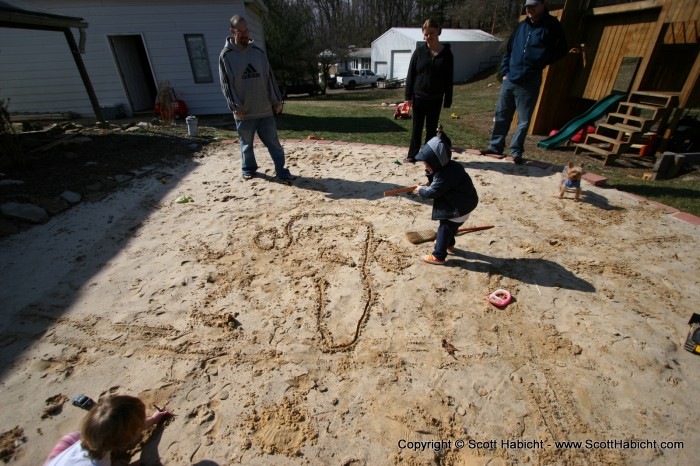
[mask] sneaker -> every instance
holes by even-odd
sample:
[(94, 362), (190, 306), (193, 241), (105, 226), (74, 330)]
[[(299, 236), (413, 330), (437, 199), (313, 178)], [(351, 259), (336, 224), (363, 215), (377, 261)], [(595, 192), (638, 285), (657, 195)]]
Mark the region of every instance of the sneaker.
[(255, 174), (252, 174), (244, 173), (242, 176), (244, 180), (249, 180), (255, 177)]
[(436, 258), (431, 254), (420, 256), (420, 260), (426, 263), (437, 265), (443, 265), (447, 262), (444, 260), (440, 260)]
[(508, 160), (518, 165), (524, 164), (524, 160), (522, 156), (508, 156), (507, 159)]
[(291, 174), (292, 173), (288, 173), (285, 175), (281, 176), (277, 176), (279, 179), (286, 182), (287, 181), (291, 181), (296, 179), (297, 177)]
[(403, 161), (403, 163), (406, 163), (415, 164), (416, 162), (415, 158), (411, 157), (406, 157)]

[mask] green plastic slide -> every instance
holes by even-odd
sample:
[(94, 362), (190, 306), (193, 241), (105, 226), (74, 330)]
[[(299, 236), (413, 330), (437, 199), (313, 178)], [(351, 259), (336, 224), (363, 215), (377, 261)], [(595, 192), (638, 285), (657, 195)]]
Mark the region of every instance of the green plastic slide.
[(570, 139), (579, 131), (583, 128), (596, 121), (609, 112), (612, 107), (622, 100), (626, 96), (617, 94), (611, 94), (606, 97), (598, 101), (584, 113), (578, 116), (567, 123), (555, 134), (538, 142), (538, 146), (547, 149), (552, 149), (556, 148)]

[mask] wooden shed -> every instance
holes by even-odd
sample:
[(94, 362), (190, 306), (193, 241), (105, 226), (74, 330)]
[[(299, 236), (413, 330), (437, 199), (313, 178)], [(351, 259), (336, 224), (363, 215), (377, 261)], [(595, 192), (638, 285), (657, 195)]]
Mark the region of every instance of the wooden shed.
[(599, 100), (614, 92), (624, 93), (643, 92), (665, 93), (677, 96), (678, 106), (682, 108), (700, 107), (700, 92), (698, 84), (700, 73), (700, 2), (696, 0), (649, 0), (637, 1), (567, 0), (562, 9), (550, 12), (560, 19), (573, 52), (545, 71), (541, 95), (533, 116), (530, 134), (547, 134), (550, 130), (558, 128)]

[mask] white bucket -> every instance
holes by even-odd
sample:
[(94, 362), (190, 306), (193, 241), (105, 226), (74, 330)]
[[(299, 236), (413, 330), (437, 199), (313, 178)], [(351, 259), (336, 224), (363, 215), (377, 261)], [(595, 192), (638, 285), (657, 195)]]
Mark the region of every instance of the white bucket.
[(187, 126), (188, 136), (192, 137), (196, 137), (198, 134), (198, 124), (197, 117), (195, 116), (189, 116), (185, 119)]

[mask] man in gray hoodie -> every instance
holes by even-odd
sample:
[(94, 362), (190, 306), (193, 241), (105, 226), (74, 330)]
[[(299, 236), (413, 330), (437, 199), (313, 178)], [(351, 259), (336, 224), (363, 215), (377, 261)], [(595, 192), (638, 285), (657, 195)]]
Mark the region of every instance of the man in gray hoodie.
[(219, 58), (219, 68), (221, 87), (229, 107), (233, 111), (241, 146), (243, 178), (247, 180), (253, 178), (258, 168), (253, 149), (254, 136), (256, 132), (270, 154), (274, 163), (276, 176), (284, 182), (296, 179), (285, 166), (285, 154), (278, 137), (274, 113), (279, 113), (282, 108), (282, 98), (277, 84), (264, 51), (251, 42), (247, 23), (243, 17), (236, 15), (230, 19), (230, 31), (232, 36), (228, 37)]

